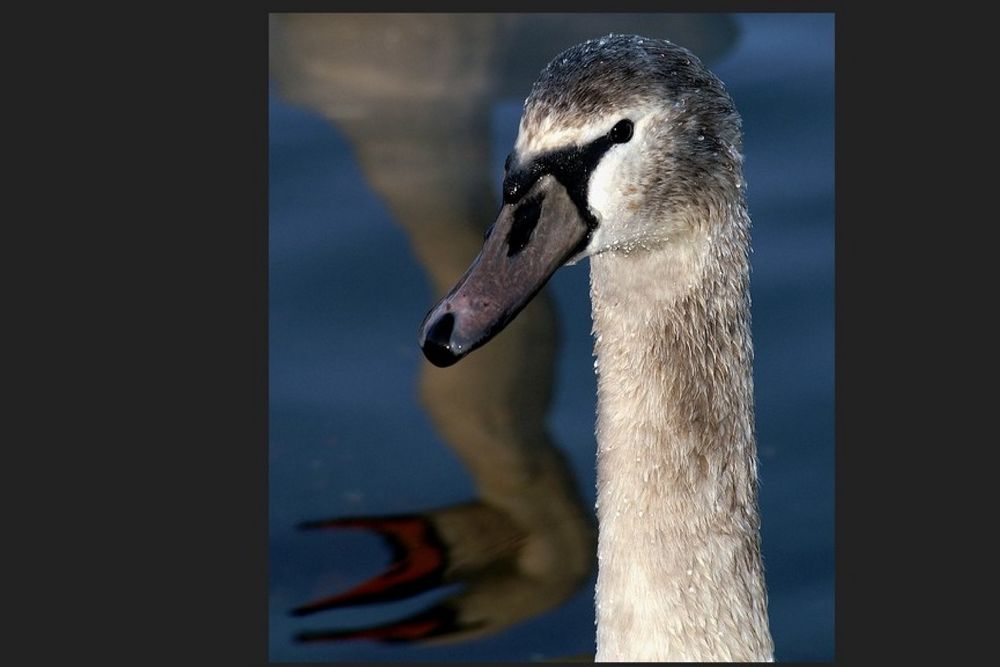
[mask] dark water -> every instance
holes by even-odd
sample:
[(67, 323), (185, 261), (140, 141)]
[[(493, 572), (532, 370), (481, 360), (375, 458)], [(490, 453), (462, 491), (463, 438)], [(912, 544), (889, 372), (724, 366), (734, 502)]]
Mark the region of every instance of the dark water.
[[(424, 362), (416, 343), (416, 327), (436, 296), (410, 242), (385, 202), (372, 190), (345, 134), (319, 113), (292, 105), (273, 91), (270, 100), (270, 657), (272, 661), (535, 660), (593, 653), (593, 577), (585, 578), (556, 606), (488, 636), (449, 645), (383, 644), (364, 640), (304, 643), (293, 640), (300, 631), (356, 628), (403, 618), (455, 593), (461, 586), (445, 586), (399, 601), (293, 617), (288, 613), (298, 605), (349, 589), (384, 570), (391, 554), (378, 536), (361, 530), (297, 530), (299, 522), (326, 518), (414, 513), (470, 501), (480, 494), (461, 459), (435, 428), (419, 401), (418, 375)], [(834, 158), (833, 15), (756, 14), (735, 16), (736, 43), (710, 63), (732, 95), (743, 117), (749, 204), (754, 224), (751, 278), (763, 542), (771, 622), (778, 660), (824, 661), (833, 659), (834, 577), (833, 283), (834, 277)], [(587, 263), (561, 269), (549, 283), (559, 330), (552, 403), (547, 420), (552, 443), (565, 457), (587, 513), (594, 502), (594, 394)], [(469, 170), (488, 169), (497, 189), (504, 159), (515, 137), (521, 98), (503, 98), (490, 103), (491, 165), (467, 164)]]

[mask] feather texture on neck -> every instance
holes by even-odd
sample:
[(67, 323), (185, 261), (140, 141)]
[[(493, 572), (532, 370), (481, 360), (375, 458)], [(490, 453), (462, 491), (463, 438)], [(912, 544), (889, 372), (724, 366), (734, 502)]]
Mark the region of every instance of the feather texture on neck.
[(605, 252), (591, 258), (591, 289), (598, 377), (598, 467), (599, 573), (597, 593), (598, 661), (680, 660), (771, 661), (773, 648), (767, 624), (766, 597), (760, 555), (748, 299), (747, 220), (743, 205), (736, 207), (738, 220), (719, 225), (699, 225), (684, 242), (630, 252)]

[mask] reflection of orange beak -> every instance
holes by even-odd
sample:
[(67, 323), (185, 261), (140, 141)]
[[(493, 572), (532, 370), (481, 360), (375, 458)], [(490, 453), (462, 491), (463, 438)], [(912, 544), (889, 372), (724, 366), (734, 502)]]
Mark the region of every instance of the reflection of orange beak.
[(445, 602), (409, 617), (391, 623), (352, 630), (309, 631), (296, 634), (296, 640), (303, 643), (314, 642), (365, 639), (386, 642), (408, 642), (428, 639), (439, 636), (451, 634), (472, 628), (472, 624), (464, 626), (458, 622), (456, 610)]
[(425, 517), (418, 515), (400, 515), (389, 517), (368, 517), (337, 519), (308, 522), (299, 525), (304, 529), (337, 528), (359, 528), (371, 530), (383, 537), (393, 553), (393, 561), (383, 573), (346, 592), (311, 602), (296, 608), (291, 613), (297, 617), (335, 608), (392, 601), (411, 597), (440, 585), (446, 565), (446, 555), (445, 546), (433, 527)]

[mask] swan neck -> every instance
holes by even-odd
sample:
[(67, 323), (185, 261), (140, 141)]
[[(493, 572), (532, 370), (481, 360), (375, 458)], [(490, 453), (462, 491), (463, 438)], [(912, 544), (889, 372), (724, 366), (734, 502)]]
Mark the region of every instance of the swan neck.
[(599, 566), (597, 593), (597, 661), (767, 661), (773, 658), (760, 553), (749, 317), (746, 237), (735, 234), (729, 238), (706, 238), (688, 254), (668, 248), (629, 254), (609, 252), (591, 257), (591, 290), (598, 378), (597, 469), (598, 478)]

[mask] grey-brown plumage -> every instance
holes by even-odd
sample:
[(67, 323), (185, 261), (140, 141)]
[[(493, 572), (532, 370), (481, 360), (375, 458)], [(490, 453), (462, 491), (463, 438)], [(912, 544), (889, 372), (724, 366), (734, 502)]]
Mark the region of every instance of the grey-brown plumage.
[(721, 81), (691, 52), (666, 40), (655, 40), (632, 35), (609, 35), (571, 47), (553, 59), (541, 72), (525, 102), (521, 129), (529, 141), (543, 120), (565, 128), (582, 127), (602, 115), (611, 115), (632, 108), (668, 102), (677, 108), (677, 122), (673, 129), (678, 142), (687, 152), (684, 162), (708, 162), (713, 151), (725, 146), (740, 147), (740, 119)]
[(732, 199), (735, 190), (742, 197), (741, 119), (721, 81), (691, 51), (667, 41), (631, 35), (610, 35), (574, 46), (558, 55), (543, 69), (525, 101), (517, 145), (511, 160), (513, 169), (536, 157), (538, 152), (522, 148), (543, 145), (542, 153), (550, 149), (545, 137), (557, 127), (561, 132), (586, 129), (606, 118), (610, 124), (638, 109), (663, 108), (669, 121), (656, 126), (656, 135), (642, 145), (646, 161), (626, 187), (642, 196), (632, 199), (646, 220), (662, 220), (676, 211), (692, 205), (716, 205)]
[[(773, 659), (760, 549), (749, 305), (749, 221), (743, 188), (739, 117), (721, 82), (691, 53), (666, 41), (612, 34), (574, 47), (557, 56), (543, 71), (528, 96), (504, 185), (504, 208), (478, 260), (455, 289), (429, 314), (421, 333), (427, 357), (452, 363), (496, 333), (563, 261), (590, 256), (592, 309), (598, 387), (597, 452), (599, 525), (597, 607), (597, 661), (759, 661)], [(528, 240), (518, 237), (518, 254), (501, 257), (519, 214), (527, 205), (541, 212)]]

